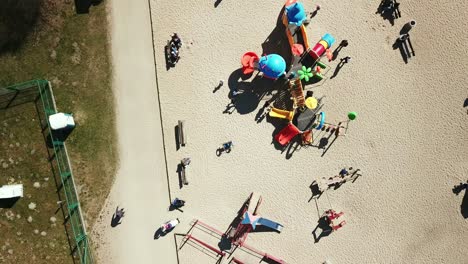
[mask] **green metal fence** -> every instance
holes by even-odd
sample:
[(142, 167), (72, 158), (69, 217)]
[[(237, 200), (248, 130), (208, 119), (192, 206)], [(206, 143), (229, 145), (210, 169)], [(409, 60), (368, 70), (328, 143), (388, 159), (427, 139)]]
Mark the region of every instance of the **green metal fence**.
[(46, 80), (35, 80), (7, 87), (0, 88), (0, 110), (10, 108), (21, 104), (34, 102), (41, 124), (41, 130), (45, 139), (47, 140), (50, 146), (48, 150), (52, 169), (60, 178), (61, 185), (60, 187), (65, 195), (66, 209), (66, 222), (71, 228), (73, 236), (68, 238), (72, 247), (73, 257), (78, 258), (81, 264), (89, 264), (93, 263), (92, 255), (90, 250), (89, 239), (86, 233), (86, 230), (79, 203), (79, 198), (76, 189), (69, 157), (65, 143), (59, 140), (51, 131), (48, 117), (53, 114), (57, 113), (55, 102), (50, 82)]

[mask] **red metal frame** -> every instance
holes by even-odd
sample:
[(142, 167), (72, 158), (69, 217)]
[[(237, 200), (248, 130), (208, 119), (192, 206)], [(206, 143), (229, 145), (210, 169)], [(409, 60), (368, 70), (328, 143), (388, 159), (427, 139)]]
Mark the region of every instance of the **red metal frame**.
[(226, 253), (221, 251), (218, 249), (200, 240), (189, 234), (190, 235), (186, 235), (186, 236), (188, 240), (191, 239), (195, 241), (205, 247), (217, 253), (218, 255), (225, 256)]
[[(241, 244), (240, 242), (238, 245), (259, 255), (263, 257), (264, 259), (274, 261), (279, 264), (284, 264), (286, 263), (282, 260), (262, 251), (256, 249), (244, 243), (246, 236), (249, 232), (245, 232), (244, 235), (244, 239)], [(188, 239), (186, 240), (191, 239), (203, 246), (211, 250), (224, 257), (227, 253), (223, 252), (216, 248), (196, 238), (192, 235), (187, 233), (186, 237)], [(196, 220), (193, 225), (194, 226), (198, 224), (199, 224), (223, 237), (224, 233), (217, 229), (199, 220)], [(234, 257), (229, 261), (236, 263), (237, 264), (243, 264), (245, 263), (239, 260)], [(250, 225), (243, 225), (250, 229)]]

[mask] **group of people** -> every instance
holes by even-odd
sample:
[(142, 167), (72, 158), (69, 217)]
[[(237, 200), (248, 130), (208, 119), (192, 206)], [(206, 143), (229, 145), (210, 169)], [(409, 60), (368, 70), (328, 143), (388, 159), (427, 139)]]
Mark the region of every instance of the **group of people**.
[(168, 53), (167, 51), (168, 60), (171, 64), (175, 65), (178, 61), (180, 59), (179, 50), (181, 48), (182, 44), (182, 42), (180, 38), (177, 33), (173, 33), (175, 34), (171, 35), (171, 39), (168, 44)]
[(336, 189), (340, 187), (343, 184), (350, 180), (354, 181), (355, 180), (360, 176), (361, 176), (360, 169), (353, 169), (353, 167), (348, 167), (350, 168), (344, 168), (340, 171), (338, 175), (331, 177), (327, 178), (323, 177), (320, 181), (314, 181), (311, 186), (316, 186), (314, 187), (318, 193), (318, 198), (324, 192), (329, 189), (333, 187)]

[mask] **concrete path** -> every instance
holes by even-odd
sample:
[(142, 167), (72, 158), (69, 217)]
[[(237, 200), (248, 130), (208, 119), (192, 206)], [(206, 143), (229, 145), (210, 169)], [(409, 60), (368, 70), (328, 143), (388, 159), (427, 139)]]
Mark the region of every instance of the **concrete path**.
[[(164, 263), (168, 264), (177, 263), (174, 238), (171, 234), (157, 240), (153, 239), (154, 234), (162, 222), (177, 217), (177, 213), (168, 212), (169, 199), (166, 168), (157, 89), (149, 8), (148, 0), (110, 0), (111, 28), (113, 76), (113, 84), (116, 101), (116, 118), (120, 158), (120, 164), (114, 184), (101, 216), (92, 233), (93, 242), (97, 245), (95, 251), (99, 263)], [(121, 224), (113, 228), (110, 225), (112, 215), (115, 211), (116, 206), (124, 207), (126, 212)]]

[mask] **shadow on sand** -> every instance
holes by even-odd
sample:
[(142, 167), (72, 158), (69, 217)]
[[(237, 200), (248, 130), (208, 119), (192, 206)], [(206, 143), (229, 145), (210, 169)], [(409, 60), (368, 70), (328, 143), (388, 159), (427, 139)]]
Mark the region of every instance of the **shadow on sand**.
[[(253, 112), (258, 106), (261, 100), (267, 95), (272, 95), (274, 91), (281, 87), (282, 81), (280, 80), (273, 80), (261, 77), (257, 74), (252, 79), (252, 75), (247, 76), (242, 73), (242, 69), (237, 69), (229, 76), (228, 85), (230, 90), (228, 96), (231, 100), (231, 101), (223, 112), (231, 114), (235, 110), (242, 115)], [(251, 80), (248, 80), (250, 76)]]
[[(333, 230), (330, 226), (325, 217), (321, 217), (318, 221), (318, 223), (314, 230), (313, 229), (312, 234), (314, 238), (314, 242), (317, 243), (319, 242), (321, 238), (325, 237), (331, 234)], [(317, 236), (317, 230), (320, 229), (321, 229), (321, 233)]]
[(462, 200), (461, 207), (461, 212), (462, 216), (466, 219), (468, 218), (468, 190), (467, 192), (468, 186), (468, 182), (466, 183), (461, 183), (458, 185), (454, 186), (452, 190), (454, 194), (458, 195), (463, 191), (465, 191), (464, 196)]
[(116, 227), (116, 226), (121, 224), (121, 220), (122, 218), (117, 216), (116, 213), (114, 213), (111, 220), (111, 227)]

